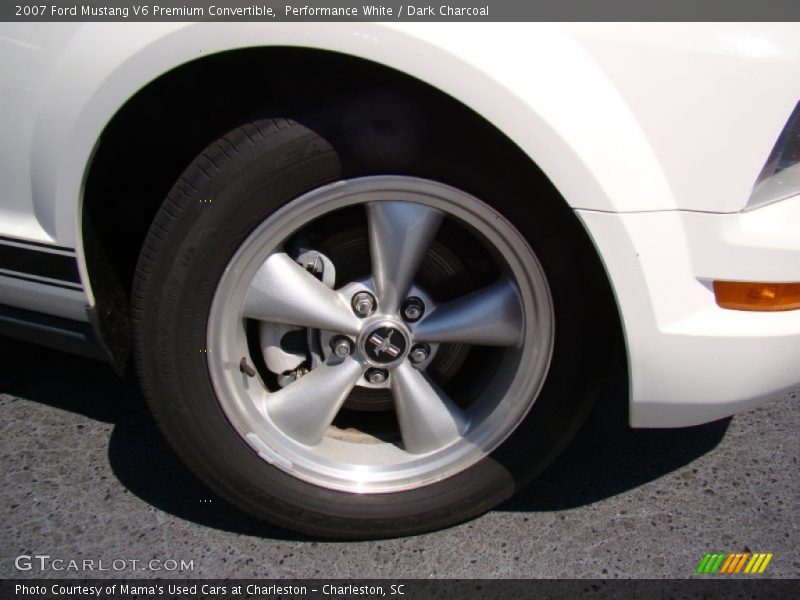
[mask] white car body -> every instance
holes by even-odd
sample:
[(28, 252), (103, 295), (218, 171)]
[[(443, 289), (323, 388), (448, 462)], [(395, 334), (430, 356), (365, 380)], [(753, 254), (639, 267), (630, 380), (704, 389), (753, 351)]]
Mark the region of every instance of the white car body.
[(295, 46), (332, 51), (383, 64), (434, 86), (480, 114), (519, 146), (546, 175), (584, 224), (606, 268), (618, 305), (626, 340), (630, 389), (630, 423), (637, 427), (691, 426), (737, 413), (800, 383), (800, 311), (744, 312), (719, 308), (711, 288), (712, 280), (800, 282), (800, 194), (748, 212), (744, 210), (766, 158), (800, 98), (800, 28), (795, 24), (650, 24), (242, 23), (5, 23), (0, 26), (1, 85), (0, 144), (0, 245), (77, 258), (79, 277), (71, 283), (44, 276), (25, 276), (0, 264), (0, 304), (84, 322), (95, 300), (83, 254), (82, 197), (88, 170), (103, 130), (123, 104), (145, 85), (176, 66), (225, 50), (258, 46)]

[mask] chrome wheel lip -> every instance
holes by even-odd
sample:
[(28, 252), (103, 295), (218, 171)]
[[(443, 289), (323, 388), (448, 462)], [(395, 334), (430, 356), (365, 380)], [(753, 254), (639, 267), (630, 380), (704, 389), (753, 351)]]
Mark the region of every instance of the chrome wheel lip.
[[(266, 461), (300, 479), (329, 489), (359, 493), (388, 493), (418, 488), (462, 472), (496, 449), (527, 415), (540, 391), (549, 368), (555, 332), (552, 300), (543, 270), (524, 238), (505, 218), (483, 202), (458, 189), (434, 181), (402, 176), (375, 176), (337, 182), (308, 192), (278, 210), (254, 230), (230, 261), (218, 285), (209, 315), (207, 334), (209, 351), (207, 360), (213, 386), (225, 414), (236, 431)], [(346, 206), (386, 201), (404, 201), (432, 207), (476, 230), (505, 260), (505, 266), (516, 286), (523, 306), (524, 324), (521, 345), (515, 351), (516, 365), (504, 363), (494, 380), (510, 373), (510, 381), (494, 381), (486, 390), (504, 389), (495, 409), (480, 408), (470, 414), (467, 435), (433, 452), (407, 456), (403, 462), (385, 464), (359, 464), (356, 453), (326, 454), (330, 449), (327, 438), (317, 446), (304, 445), (288, 438), (284, 439), (259, 400), (259, 384), (233, 368), (248, 351), (242, 326), (243, 282), (250, 282), (263, 262), (293, 233), (314, 219)], [(354, 331), (341, 332), (359, 338), (378, 315), (365, 319), (355, 319)], [(347, 359), (357, 363), (362, 375), (369, 365), (355, 354)], [(407, 349), (414, 343), (415, 324), (404, 325), (410, 333)], [(337, 301), (350, 310), (350, 298), (339, 293)], [(397, 453), (382, 447), (389, 461), (397, 459)], [(341, 462), (349, 456), (355, 457), (353, 462)]]

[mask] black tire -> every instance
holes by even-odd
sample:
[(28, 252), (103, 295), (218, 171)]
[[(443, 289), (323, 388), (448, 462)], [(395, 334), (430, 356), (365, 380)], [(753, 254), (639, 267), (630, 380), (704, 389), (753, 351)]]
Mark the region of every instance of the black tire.
[[(514, 223), (536, 252), (546, 274), (554, 302), (556, 335), (551, 365), (541, 393), (528, 416), (496, 451), (465, 471), (423, 488), (384, 494), (348, 494), (303, 482), (259, 458), (228, 422), (212, 387), (205, 352), (208, 313), (216, 286), (230, 258), (253, 229), (277, 209), (307, 191), (355, 173), (360, 167), (347, 154), (346, 135), (333, 135), (337, 148), (309, 128), (289, 120), (264, 120), (242, 126), (216, 141), (194, 160), (174, 186), (152, 224), (137, 266), (132, 309), (136, 360), (142, 385), (158, 423), (182, 459), (219, 495), (249, 513), (283, 527), (313, 535), (351, 539), (406, 535), (444, 527), (477, 516), (507, 499), (555, 458), (577, 429), (588, 410), (596, 386), (602, 379), (614, 334), (605, 285), (593, 253), (573, 215), (557, 198), (525, 205), (511, 201), (523, 181), (498, 183), (487, 165), (474, 164), (451, 177), (445, 165), (459, 162), (456, 154), (441, 162), (440, 178), (482, 198)], [(414, 174), (415, 166), (406, 164), (404, 174)], [(595, 302), (585, 303), (590, 289)]]

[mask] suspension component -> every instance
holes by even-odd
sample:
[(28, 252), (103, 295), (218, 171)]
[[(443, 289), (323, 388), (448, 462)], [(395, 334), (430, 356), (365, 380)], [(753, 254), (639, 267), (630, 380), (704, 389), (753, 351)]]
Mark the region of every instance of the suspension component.
[(335, 267), (330, 259), (323, 254), (315, 250), (306, 249), (301, 251), (295, 260), (296, 262), (310, 273), (319, 279), (327, 286), (333, 288), (335, 281)]
[(295, 370), (287, 371), (278, 375), (277, 378), (278, 385), (281, 387), (285, 387), (298, 379), (308, 373), (308, 369), (302, 366)]

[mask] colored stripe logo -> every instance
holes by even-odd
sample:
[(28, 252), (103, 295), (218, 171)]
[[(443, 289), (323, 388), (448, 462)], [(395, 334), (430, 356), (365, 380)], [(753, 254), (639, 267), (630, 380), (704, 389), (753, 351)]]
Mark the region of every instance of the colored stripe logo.
[(773, 553), (752, 553), (747, 552), (733, 553), (716, 552), (714, 553), (706, 553), (696, 570), (696, 574), (759, 574), (764, 572), (767, 566), (773, 557)]

